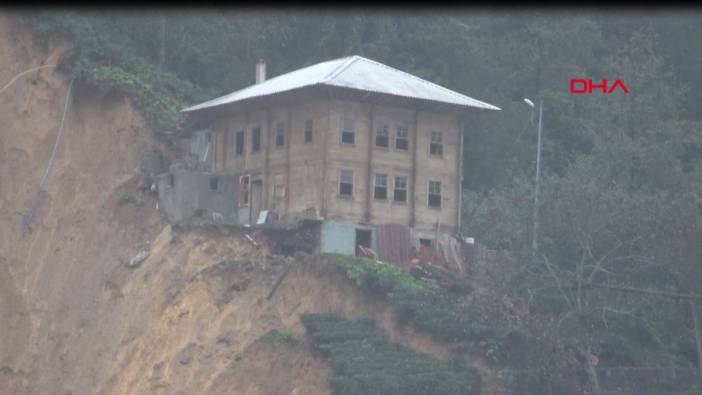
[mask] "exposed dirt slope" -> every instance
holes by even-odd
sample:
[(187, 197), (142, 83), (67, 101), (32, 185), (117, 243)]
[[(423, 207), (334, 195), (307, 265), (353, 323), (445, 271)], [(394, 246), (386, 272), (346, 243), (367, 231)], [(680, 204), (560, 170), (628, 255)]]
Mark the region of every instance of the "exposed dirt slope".
[[(122, 394), (224, 393), (249, 394), (329, 394), (327, 383), (329, 371), (324, 362), (311, 356), (298, 315), (310, 312), (335, 312), (351, 317), (370, 316), (386, 329), (393, 340), (439, 356), (447, 356), (447, 350), (427, 337), (396, 325), (389, 305), (362, 293), (330, 265), (316, 258), (297, 259), (269, 256), (249, 244), (240, 232), (226, 235), (213, 231), (174, 232), (167, 226), (154, 242), (149, 258), (131, 274), (129, 281), (121, 290), (121, 297), (133, 301), (120, 314), (123, 318), (119, 332), (124, 334), (111, 371), (116, 373), (100, 387), (100, 392)], [(271, 346), (259, 344), (256, 340), (270, 329), (277, 329), (295, 334), (304, 343), (297, 346)], [(289, 265), (291, 269), (269, 299), (273, 286)]]
[[(0, 250), (0, 315), (0, 387), (8, 388), (10, 393), (63, 393), (72, 389), (88, 388), (99, 379), (113, 349), (110, 344), (111, 328), (120, 318), (106, 313), (114, 307), (107, 281), (121, 273), (124, 261), (160, 227), (152, 201), (123, 210), (116, 205), (120, 194), (134, 187), (141, 152), (151, 144), (149, 131), (145, 130), (140, 116), (126, 100), (118, 98), (98, 98), (90, 92), (76, 90), (57, 157), (46, 186), (46, 196), (28, 234), (22, 233), (21, 218), (30, 206), (56, 136), (68, 83), (64, 76), (51, 69), (43, 69), (19, 79), (0, 95)], [(42, 64), (54, 64), (68, 47), (67, 43), (52, 43), (46, 51), (34, 44), (26, 28), (13, 26), (14, 16), (2, 15), (0, 19), (0, 80), (3, 86), (20, 72)]]

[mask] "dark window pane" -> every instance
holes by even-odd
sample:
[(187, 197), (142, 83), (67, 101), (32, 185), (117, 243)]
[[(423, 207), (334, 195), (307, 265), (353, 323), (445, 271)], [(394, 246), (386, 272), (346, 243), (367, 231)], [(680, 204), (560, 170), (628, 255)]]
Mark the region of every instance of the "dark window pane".
[(441, 197), (440, 195), (430, 194), (429, 197), (429, 207), (437, 207), (437, 208), (441, 207)]
[(280, 147), (284, 145), (285, 143), (285, 129), (282, 123), (277, 126), (276, 130), (275, 143), (276, 147)]
[(404, 139), (397, 139), (396, 142), (396, 149), (401, 150), (408, 150), (408, 140)]
[(261, 132), (260, 128), (254, 128), (252, 132), (252, 152), (254, 153), (259, 151), (260, 149), (261, 136)]
[(376, 136), (376, 146), (381, 147), (383, 147), (387, 148), (388, 146), (388, 137), (386, 136)]
[(404, 127), (398, 127), (397, 130), (396, 139), (395, 144), (396, 142), (396, 149), (403, 150), (408, 150), (409, 140), (408, 129)]
[(406, 202), (407, 190), (395, 189), (394, 194), (394, 200), (398, 202)]
[(374, 195), (375, 199), (379, 199), (383, 200), (387, 199), (387, 188), (385, 187), (378, 187), (376, 186), (374, 191)]
[(341, 183), (340, 186), (340, 192), (339, 190), (340, 195), (349, 196), (353, 195), (352, 194), (353, 186), (352, 184), (345, 183)]
[(432, 143), (430, 147), (430, 153), (433, 155), (442, 155), (443, 153), (443, 146), (439, 144), (434, 144)]
[(441, 207), (441, 183), (436, 181), (429, 181), (428, 200), (429, 207)]
[(243, 131), (239, 131), (236, 135), (236, 155), (238, 156), (243, 154), (244, 150), (244, 144), (245, 132)]
[(216, 176), (210, 176), (210, 189), (213, 190), (218, 190), (218, 177)]
[(387, 148), (389, 144), (388, 131), (388, 127), (384, 125), (379, 127), (376, 131), (376, 146), (381, 147), (383, 147)]
[(304, 135), (304, 139), (305, 143), (312, 142), (313, 136), (313, 122), (311, 119), (307, 120), (306, 119)]
[(354, 144), (355, 142), (355, 137), (354, 133), (350, 133), (344, 132), (342, 134), (342, 142), (345, 143)]
[(353, 186), (353, 170), (341, 170), (340, 175), (339, 191), (340, 195), (348, 196), (352, 196)]
[(435, 155), (442, 155), (443, 153), (443, 137), (441, 132), (432, 132), (431, 136), (430, 153), (430, 154)]
[(342, 143), (354, 144), (355, 142), (354, 122), (350, 119), (343, 119), (342, 138)]

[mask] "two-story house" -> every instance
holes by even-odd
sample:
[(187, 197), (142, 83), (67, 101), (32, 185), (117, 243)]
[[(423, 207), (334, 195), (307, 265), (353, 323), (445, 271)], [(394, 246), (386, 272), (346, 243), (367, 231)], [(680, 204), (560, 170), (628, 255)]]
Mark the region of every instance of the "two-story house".
[(220, 194), (217, 199), (231, 204), (233, 210), (227, 212), (239, 223), (255, 223), (261, 210), (274, 211), (283, 222), (313, 216), (322, 218), (322, 251), (353, 253), (357, 245), (374, 246), (374, 227), (381, 224), (401, 224), (410, 227), (416, 241), (430, 239), (437, 233), (457, 233), (461, 222), (461, 204), (463, 125), (478, 113), (500, 109), (375, 61), (359, 56), (350, 56), (313, 65), (266, 80), (264, 62), (257, 64), (256, 84), (227, 95), (184, 109), (191, 121), (205, 131), (194, 134), (193, 142), (215, 175), (232, 175), (227, 182), (237, 184), (229, 188), (219, 188), (219, 180), (209, 182), (210, 189)]

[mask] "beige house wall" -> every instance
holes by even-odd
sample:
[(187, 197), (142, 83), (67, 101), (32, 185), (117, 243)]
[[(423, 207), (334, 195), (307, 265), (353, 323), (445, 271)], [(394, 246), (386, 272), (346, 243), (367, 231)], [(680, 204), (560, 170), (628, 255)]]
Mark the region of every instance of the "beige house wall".
[[(458, 116), (351, 101), (318, 99), (309, 100), (238, 114), (218, 121), (213, 128), (216, 132), (213, 160), (217, 171), (226, 170), (252, 174), (252, 180), (259, 178), (264, 182), (264, 206), (288, 217), (312, 212), (331, 220), (376, 224), (385, 223), (398, 223), (412, 225), (418, 230), (433, 231), (438, 221), (442, 232), (454, 232), (458, 223), (457, 184), (459, 180), (460, 142)], [(428, 208), (428, 180), (442, 181), (442, 208)], [(339, 179), (341, 169), (354, 170), (353, 197), (339, 196)], [(406, 203), (393, 202), (394, 176), (406, 176), (408, 180), (408, 195)], [(375, 173), (387, 174), (387, 199), (379, 200), (373, 197)], [(355, 144), (341, 143), (342, 120), (347, 118), (355, 121)], [(431, 131), (440, 131), (443, 135), (443, 155), (439, 157), (429, 154)], [(409, 146), (407, 151), (395, 149), (395, 139), (398, 126), (407, 127), (409, 134)], [(387, 124), (389, 133), (389, 148), (375, 147), (375, 129)], [(261, 150), (255, 154), (250, 151), (253, 127), (261, 127)], [(245, 129), (245, 149), (241, 156), (235, 154), (236, 133)], [(285, 127), (285, 146), (275, 147), (275, 134), (278, 123)], [(313, 121), (313, 139), (311, 143), (304, 143), (305, 122), (309, 119)]]

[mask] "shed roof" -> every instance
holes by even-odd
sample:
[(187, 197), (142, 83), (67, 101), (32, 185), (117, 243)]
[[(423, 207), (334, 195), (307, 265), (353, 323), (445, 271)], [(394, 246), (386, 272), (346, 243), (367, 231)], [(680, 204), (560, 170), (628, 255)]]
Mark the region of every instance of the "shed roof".
[(293, 71), (231, 93), (182, 110), (188, 112), (211, 108), (243, 101), (250, 99), (272, 95), (308, 87), (319, 86), (335, 87), (434, 102), (450, 104), (456, 106), (487, 110), (500, 110), (500, 108), (472, 98), (370, 59), (356, 55), (323, 62)]

